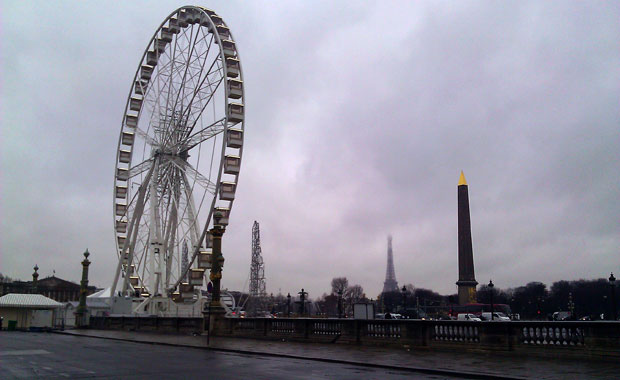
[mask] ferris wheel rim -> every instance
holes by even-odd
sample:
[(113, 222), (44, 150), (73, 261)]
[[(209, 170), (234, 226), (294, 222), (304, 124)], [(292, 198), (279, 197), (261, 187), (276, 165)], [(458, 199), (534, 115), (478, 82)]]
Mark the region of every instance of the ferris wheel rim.
[[(113, 209), (115, 229), (115, 243), (117, 247), (116, 251), (119, 261), (118, 267), (120, 268), (123, 260), (123, 254), (128, 248), (125, 242), (121, 248), (120, 238), (122, 234), (118, 230), (118, 224), (119, 220), (117, 211), (119, 203), (117, 201), (118, 174), (120, 167), (123, 142), (123, 133), (128, 127), (128, 120), (131, 102), (136, 91), (136, 86), (140, 79), (140, 74), (152, 46), (153, 47), (163, 29), (167, 25), (171, 25), (171, 20), (176, 16), (180, 19), (183, 11), (187, 15), (197, 11), (200, 16), (205, 15), (208, 22), (208, 34), (212, 34), (215, 41), (213, 41), (219, 48), (218, 58), (213, 61), (213, 65), (220, 59), (222, 74), (218, 86), (222, 83), (224, 83), (223, 89), (224, 93), (223, 101), (225, 118), (223, 122), (224, 127), (221, 132), (222, 137), (217, 174), (217, 178), (212, 195), (213, 195), (204, 224), (201, 235), (193, 249), (192, 258), (189, 260), (190, 264), (183, 272), (172, 287), (165, 290), (170, 293), (178, 287), (182, 279), (188, 272), (192, 263), (194, 263), (204, 241), (205, 243), (208, 228), (212, 221), (215, 208), (218, 199), (222, 201), (221, 193), (223, 169), (227, 151), (227, 143), (229, 130), (234, 127), (239, 129), (243, 132), (245, 119), (243, 115), (245, 109), (241, 108), (242, 118), (240, 121), (231, 124), (229, 112), (230, 104), (233, 103), (230, 96), (228, 83), (230, 79), (228, 63), (224, 50), (218, 26), (223, 26), (227, 27), (216, 13), (204, 7), (192, 6), (185, 6), (177, 9), (169, 14), (154, 32), (145, 49), (140, 59), (137, 70), (135, 72), (127, 99), (121, 123), (121, 132), (118, 139), (114, 179), (114, 184)], [(234, 58), (237, 62), (238, 68), (238, 77), (241, 84), (241, 93), (240, 97), (243, 102), (240, 107), (245, 105), (245, 90), (243, 86), (243, 74), (238, 49), (234, 46)], [(129, 218), (128, 211), (130, 203), (129, 196), (129, 182), (128, 184), (125, 205), (127, 209), (125, 217), (129, 223)], [(243, 152), (243, 133), (241, 135), (241, 143), (237, 150), (240, 165)], [(128, 168), (132, 167), (134, 150), (132, 145)], [(227, 200), (228, 204), (228, 214), (232, 208), (234, 202), (234, 198)], [(238, 172), (234, 177), (235, 190), (239, 179)], [(217, 26), (212, 16), (219, 18), (222, 23)], [(230, 40), (234, 44), (234, 38), (229, 29), (227, 30)], [(142, 117), (142, 108), (137, 112), (137, 121)], [(197, 181), (195, 177), (191, 189), (192, 193)], [(205, 26), (201, 17), (198, 28)], [(126, 234), (127, 242), (132, 238)], [(199, 215), (196, 215), (196, 222), (201, 223), (198, 219)], [(143, 94), (142, 100), (146, 100), (146, 94)], [(132, 262), (127, 261), (128, 269)], [(212, 92), (212, 96), (216, 93), (217, 88)], [(188, 151), (194, 148), (193, 146), (186, 149)], [(187, 181), (185, 181), (185, 188), (187, 189)], [(210, 99), (205, 105), (209, 105)], [(198, 117), (202, 117), (202, 111)], [(135, 192), (134, 197), (139, 194)], [(204, 195), (209, 191), (205, 190)], [(113, 286), (116, 287), (116, 280)], [(197, 17), (195, 13), (193, 17)], [(146, 148), (146, 141), (144, 145)]]

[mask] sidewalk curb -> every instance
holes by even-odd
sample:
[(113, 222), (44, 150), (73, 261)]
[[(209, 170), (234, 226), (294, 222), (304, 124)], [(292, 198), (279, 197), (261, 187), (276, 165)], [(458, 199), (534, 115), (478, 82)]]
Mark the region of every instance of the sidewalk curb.
[(366, 367), (371, 368), (378, 368), (403, 371), (421, 373), (435, 375), (442, 375), (454, 377), (470, 379), (507, 380), (523, 380), (528, 377), (515, 377), (484, 373), (466, 372), (443, 369), (436, 369), (421, 367), (405, 367), (364, 362), (359, 362), (351, 360), (322, 358), (323, 357), (313, 357), (257, 351), (223, 348), (204, 346), (197, 346), (179, 343), (173, 343), (153, 341), (135, 340), (124, 338), (88, 335), (63, 331), (53, 331), (53, 333), (80, 337), (121, 341), (136, 343), (180, 347), (207, 350), (248, 355), (258, 355), (285, 358), (317, 361), (338, 364), (346, 364)]

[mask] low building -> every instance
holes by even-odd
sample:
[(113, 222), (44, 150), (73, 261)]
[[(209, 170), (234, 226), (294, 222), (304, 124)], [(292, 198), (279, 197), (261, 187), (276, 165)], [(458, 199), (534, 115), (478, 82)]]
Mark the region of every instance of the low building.
[(11, 293), (0, 297), (0, 315), (2, 318), (2, 329), (12, 328), (17, 329), (52, 328), (57, 313), (59, 313), (63, 305), (62, 304), (40, 294), (23, 294)]

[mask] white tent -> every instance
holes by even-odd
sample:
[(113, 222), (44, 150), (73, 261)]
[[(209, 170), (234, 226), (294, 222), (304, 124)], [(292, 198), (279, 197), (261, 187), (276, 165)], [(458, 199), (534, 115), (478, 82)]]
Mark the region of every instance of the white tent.
[(96, 298), (110, 298), (111, 288), (109, 288), (109, 287), (92, 294), (86, 297), (91, 299)]

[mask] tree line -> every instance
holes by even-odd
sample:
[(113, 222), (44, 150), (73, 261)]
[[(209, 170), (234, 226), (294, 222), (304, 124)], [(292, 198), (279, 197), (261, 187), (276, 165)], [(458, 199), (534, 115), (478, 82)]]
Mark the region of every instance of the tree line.
[[(613, 293), (611, 283), (607, 279), (601, 278), (590, 280), (556, 281), (548, 289), (546, 284), (539, 282), (531, 282), (515, 288), (502, 289), (495, 286), (491, 288), (486, 284), (480, 285), (477, 290), (477, 302), (490, 304), (492, 299), (494, 304), (508, 304), (513, 314), (519, 314), (522, 319), (536, 319), (545, 320), (550, 319), (554, 312), (569, 311), (574, 318), (586, 317), (592, 319), (610, 318), (613, 314), (612, 298), (615, 298), (616, 310), (620, 309), (620, 281), (615, 281)], [(315, 301), (320, 312), (327, 317), (344, 316), (351, 316), (353, 312), (353, 305), (358, 302), (373, 302), (377, 312), (397, 312), (405, 310), (421, 311), (429, 315), (445, 314), (450, 307), (458, 303), (458, 294), (442, 295), (430, 289), (418, 288), (409, 283), (397, 292), (380, 293), (374, 300), (367, 297), (361, 285), (350, 286), (346, 277), (335, 277), (331, 283), (331, 293), (324, 294)]]
[(601, 278), (587, 281), (583, 279), (570, 281), (562, 280), (553, 283), (549, 289), (543, 282), (531, 282), (521, 287), (503, 290), (495, 287), (491, 289), (486, 285), (480, 286), (477, 293), (478, 301), (482, 303), (490, 303), (492, 297), (494, 303), (501, 303), (508, 304), (514, 313), (519, 313), (523, 319), (548, 319), (555, 311), (570, 311), (575, 318), (586, 317), (593, 319), (601, 319), (602, 314), (607, 320), (613, 313), (612, 298), (615, 298), (615, 306), (617, 311), (620, 295), (619, 284), (615, 283), (613, 292), (611, 284), (607, 279)]

